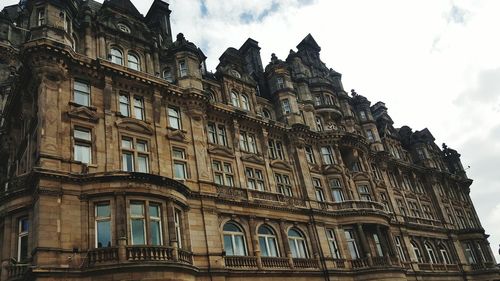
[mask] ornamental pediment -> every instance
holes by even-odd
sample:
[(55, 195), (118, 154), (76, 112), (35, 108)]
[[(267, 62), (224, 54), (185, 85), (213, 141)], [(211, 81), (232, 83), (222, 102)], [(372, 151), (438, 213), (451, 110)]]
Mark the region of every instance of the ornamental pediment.
[(241, 158), (242, 160), (255, 163), (258, 164), (264, 164), (264, 162), (263, 158), (255, 154), (248, 154), (246, 153), (241, 156)]
[(143, 134), (153, 135), (153, 130), (151, 126), (150, 126), (144, 122), (136, 119), (128, 118), (124, 118), (119, 120), (118, 120), (114, 123), (116, 124), (118, 128)]
[(271, 160), (270, 166), (273, 168), (279, 169), (290, 170), (291, 168), (289, 164), (284, 161), (280, 160), (273, 160), (272, 162)]
[(96, 112), (84, 106), (78, 106), (80, 107), (75, 107), (73, 108), (67, 113), (69, 117), (74, 118), (80, 119), (86, 121), (96, 123), (98, 122), (99, 118)]
[(338, 165), (323, 165), (322, 167), (323, 173), (331, 174), (334, 173), (342, 173), (342, 170), (340, 166)]
[(209, 149), (208, 147), (208, 152), (212, 154), (218, 155), (220, 156), (233, 157), (234, 155), (231, 149), (225, 146), (216, 145), (210, 144)]
[(368, 181), (369, 179), (369, 178), (366, 174), (361, 172), (356, 172), (358, 173), (354, 173), (353, 178), (353, 180), (358, 181)]

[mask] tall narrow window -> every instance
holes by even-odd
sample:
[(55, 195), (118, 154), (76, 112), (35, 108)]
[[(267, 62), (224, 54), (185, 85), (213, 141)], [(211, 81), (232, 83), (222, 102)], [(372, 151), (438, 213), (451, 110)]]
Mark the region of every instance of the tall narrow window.
[(137, 171), (143, 173), (148, 173), (149, 171), (149, 156), (148, 143), (145, 141), (137, 140), (136, 146), (137, 150)]
[(180, 148), (173, 148), (172, 150), (172, 154), (174, 170), (174, 178), (177, 179), (186, 179), (188, 176), (187, 171), (187, 167), (185, 150)]
[(413, 249), (413, 251), (417, 260), (419, 263), (423, 263), (423, 257), (419, 248), (415, 242), (413, 241), (411, 241), (411, 245)]
[(130, 172), (134, 171), (135, 164), (134, 166), (133, 140), (130, 138), (122, 138), (121, 146), (122, 148), (122, 170)]
[(269, 155), (271, 159), (277, 159), (284, 160), (283, 146), (281, 142), (279, 141), (270, 140), (268, 141), (269, 149)]
[(477, 263), (476, 258), (473, 251), (472, 246), (470, 242), (466, 242), (464, 245), (464, 250), (466, 258), (469, 264), (475, 264)]
[(433, 249), (427, 241), (424, 245), (426, 249), (429, 258), (429, 262), (433, 264), (437, 263), (437, 259), (436, 257)]
[(135, 118), (140, 120), (144, 120), (144, 102), (143, 98), (138, 96), (134, 96), (134, 116)]
[(227, 256), (246, 256), (246, 246), (243, 231), (235, 223), (229, 222), (224, 225), (223, 230), (224, 249)]
[(29, 225), (29, 221), (27, 217), (23, 217), (25, 218), (20, 218), (18, 221), (18, 226), (17, 257), (17, 261), (19, 262), (23, 262), (27, 260), (28, 258), (28, 245)]
[(167, 109), (168, 113), (168, 126), (174, 129), (181, 129), (181, 118), (180, 111), (178, 108), (169, 106)]
[(179, 70), (179, 75), (180, 77), (184, 77), (188, 75), (188, 70), (186, 62), (183, 60), (182, 60), (178, 62)]
[(181, 211), (176, 209), (175, 212), (174, 219), (175, 231), (178, 244), (178, 248), (182, 248), (183, 243), (182, 242), (182, 226), (181, 228), (182, 222), (182, 215)]
[(111, 247), (111, 215), (110, 206), (109, 202), (102, 202), (95, 205), (95, 217), (96, 245), (94, 245), (98, 248), (107, 247)]
[(320, 131), (324, 131), (323, 125), (321, 117), (316, 116), (315, 119), (316, 123), (316, 127), (317, 131), (322, 132)]
[(78, 127), (74, 129), (74, 160), (86, 164), (90, 164), (92, 160), (92, 154), (91, 147), (92, 145), (91, 130), (83, 128)]
[(130, 217), (131, 239), (131, 245), (142, 245), (146, 244), (146, 238), (144, 208), (144, 203), (140, 202), (131, 202), (130, 205)]
[(334, 158), (333, 151), (331, 147), (329, 146), (323, 146), (322, 148), (321, 146), (321, 151), (323, 162), (324, 164), (329, 165), (333, 164), (335, 163)]
[(128, 53), (128, 58), (127, 56), (128, 63), (128, 67), (134, 70), (140, 71), (140, 66), (138, 56), (134, 54)]
[(361, 200), (366, 201), (372, 201), (371, 194), (367, 185), (360, 185), (359, 187), (358, 185), (358, 189), (359, 195)]
[(261, 191), (265, 191), (265, 187), (264, 180), (262, 170), (246, 167), (245, 172), (247, 179), (247, 188), (252, 189), (256, 189)]
[(276, 236), (273, 230), (269, 227), (265, 225), (263, 225), (259, 227), (258, 231), (259, 247), (260, 245), (261, 255), (264, 257), (277, 257), (279, 256), (276, 239)]
[(248, 96), (244, 94), (242, 94), (241, 97), (241, 108), (245, 110), (250, 110), (250, 104)]
[(282, 77), (277, 77), (277, 89), (283, 89), (285, 86), (284, 81)]
[(80, 105), (86, 106), (90, 106), (90, 87), (89, 83), (83, 81), (75, 80), (74, 83), (74, 102)]
[(161, 216), (161, 212), (160, 205), (156, 204), (149, 204), (149, 221), (151, 240), (151, 244), (154, 245), (162, 245), (162, 235)]
[(119, 108), (121, 116), (130, 117), (130, 102), (129, 95), (122, 93), (120, 93), (119, 98)]
[(226, 129), (224, 125), (219, 124), (218, 126), (217, 124), (218, 138), (218, 142), (219, 144), (224, 146), (228, 146), (228, 143)]
[(167, 68), (163, 70), (163, 78), (167, 81), (171, 83), (174, 81), (172, 72), (170, 68)]
[(275, 177), (278, 190), (278, 192), (284, 195), (292, 197), (291, 196), (293, 195), (292, 190), (290, 179), (288, 175), (284, 175), (276, 173), (275, 172)]
[(240, 133), (240, 148), (244, 151), (246, 151), (252, 153), (257, 153), (257, 149), (255, 135), (253, 134), (242, 131)]
[(110, 60), (111, 62), (116, 64), (123, 65), (123, 55), (121, 51), (119, 49), (115, 48), (111, 48), (110, 53)]
[(233, 106), (240, 107), (239, 102), (239, 95), (237, 93), (233, 92), (231, 92), (231, 103)]
[(37, 10), (38, 23), (38, 27), (39, 26), (45, 25), (45, 9), (43, 8), (41, 8)]
[(369, 130), (366, 130), (366, 135), (369, 142), (374, 142), (375, 140), (373, 132), (371, 129), (367, 129)]
[(230, 163), (223, 162), (214, 160), (212, 163), (212, 165), (214, 173), (214, 179), (216, 184), (228, 186), (234, 186), (234, 177), (232, 167)]
[(292, 257), (295, 258), (307, 258), (308, 254), (304, 236), (298, 230), (291, 228), (288, 232), (288, 239), (289, 245), (291, 252)]
[(313, 185), (315, 189), (316, 200), (320, 202), (324, 202), (325, 200), (325, 199), (322, 186), (321, 184), (321, 180), (318, 178), (312, 178)]
[(315, 164), (315, 159), (313, 150), (312, 146), (307, 146), (306, 144), (305, 148), (306, 158), (308, 163)]
[(383, 252), (382, 247), (379, 236), (375, 233), (373, 234), (373, 238), (377, 255), (380, 257), (383, 257)]
[(396, 249), (399, 257), (402, 261), (406, 261), (406, 257), (403, 248), (401, 238), (400, 236), (396, 236), (394, 237)]
[(367, 116), (365, 111), (363, 110), (359, 112), (359, 116), (361, 121), (365, 121), (367, 120)]
[(330, 186), (333, 200), (336, 202), (341, 202), (345, 200), (340, 180), (338, 179), (331, 179), (330, 182)]
[(451, 260), (449, 255), (446, 249), (443, 245), (439, 245), (439, 251), (441, 255), (442, 260), (444, 264), (451, 264)]
[(346, 239), (347, 245), (350, 255), (353, 260), (355, 259), (359, 259), (360, 257), (356, 241), (354, 234), (354, 230), (350, 229), (345, 229), (344, 231)]
[(291, 113), (290, 101), (287, 99), (283, 99), (282, 102), (282, 106), (283, 114), (286, 114), (284, 115)]
[(332, 257), (332, 258), (336, 259), (340, 259), (341, 257), (337, 243), (335, 233), (333, 229), (328, 229), (326, 230), (328, 242)]

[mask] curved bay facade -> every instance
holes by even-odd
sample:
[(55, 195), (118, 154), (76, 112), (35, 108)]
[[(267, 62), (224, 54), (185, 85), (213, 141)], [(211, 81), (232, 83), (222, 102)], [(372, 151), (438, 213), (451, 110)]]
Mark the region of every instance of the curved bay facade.
[(273, 55), (264, 69), (256, 40), (248, 39), (239, 49), (229, 48), (221, 55), (215, 74), (205, 70), (205, 54), (181, 34), (172, 39), (168, 4), (155, 0), (146, 16), (141, 15), (129, 0), (87, 1), (28, 0), (5, 8), (0, 15), (0, 244), (1, 280), (286, 280), (500, 280), (500, 274), (469, 195), (471, 182), (466, 176), (458, 152), (444, 145), (439, 149), (428, 129), (414, 131), (407, 126), (395, 128), (383, 102), (372, 104), (365, 96), (343, 90), (341, 74), (327, 67), (319, 58), (320, 48), (311, 35), (306, 36), (284, 61)]

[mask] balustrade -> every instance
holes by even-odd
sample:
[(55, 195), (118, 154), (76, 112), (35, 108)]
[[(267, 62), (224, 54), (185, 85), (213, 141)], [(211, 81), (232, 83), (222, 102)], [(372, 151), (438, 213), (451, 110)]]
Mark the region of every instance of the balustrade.
[(29, 269), (29, 265), (27, 264), (14, 264), (16, 265), (11, 265), (7, 266), (7, 272), (8, 278), (9, 280), (20, 279), (24, 276)]
[(89, 265), (112, 262), (118, 261), (118, 247), (107, 247), (103, 248), (99, 248), (95, 249), (89, 251), (87, 255), (87, 260)]
[(290, 267), (289, 260), (288, 258), (278, 257), (261, 257), (262, 265), (263, 267), (268, 268), (288, 268)]
[(225, 256), (224, 259), (226, 267), (248, 268), (256, 268), (257, 266), (257, 257), (249, 256)]
[(361, 258), (359, 259), (351, 260), (351, 267), (354, 269), (364, 268), (369, 267), (368, 259), (366, 258)]
[(127, 260), (132, 261), (167, 261), (173, 259), (173, 248), (161, 246), (126, 246), (126, 254)]
[(293, 258), (293, 263), (295, 268), (319, 268), (318, 262), (316, 259), (298, 258)]
[(378, 267), (384, 267), (389, 266), (389, 263), (387, 258), (382, 256), (383, 257), (372, 257), (373, 266)]

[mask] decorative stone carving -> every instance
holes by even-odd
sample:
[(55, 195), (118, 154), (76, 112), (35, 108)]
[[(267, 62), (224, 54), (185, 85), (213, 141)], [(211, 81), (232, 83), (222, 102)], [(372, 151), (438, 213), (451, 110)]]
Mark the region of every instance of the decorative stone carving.
[(130, 118), (124, 118), (117, 120), (115, 123), (117, 126), (119, 128), (132, 131), (139, 133), (150, 135), (152, 135), (154, 131), (153, 131), (152, 127), (147, 124), (144, 122), (136, 119)]
[(73, 108), (67, 113), (70, 118), (75, 118), (86, 121), (90, 122), (97, 123), (99, 119), (95, 111), (91, 110), (87, 107), (81, 106), (82, 107), (77, 107)]

